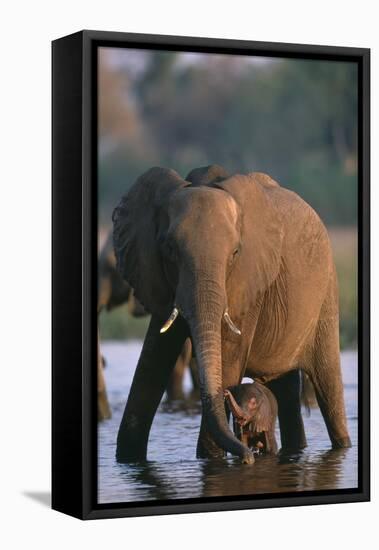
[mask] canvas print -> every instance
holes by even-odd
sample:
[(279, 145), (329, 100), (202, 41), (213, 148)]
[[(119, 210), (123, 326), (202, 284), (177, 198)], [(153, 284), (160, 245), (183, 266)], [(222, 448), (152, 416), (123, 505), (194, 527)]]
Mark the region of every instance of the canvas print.
[(279, 57), (138, 49), (123, 47), (99, 47), (97, 60), (98, 122), (97, 150), (98, 210), (98, 355), (97, 504), (176, 501), (217, 497), (255, 497), (353, 489), (358, 487), (358, 313), (357, 266), (358, 157), (358, 70), (355, 62)]

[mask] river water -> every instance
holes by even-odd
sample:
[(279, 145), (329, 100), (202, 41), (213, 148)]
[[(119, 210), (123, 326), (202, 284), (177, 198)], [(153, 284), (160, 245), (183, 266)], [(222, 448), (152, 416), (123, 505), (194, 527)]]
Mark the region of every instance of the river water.
[[(128, 465), (116, 463), (115, 456), (117, 432), (141, 348), (141, 341), (105, 342), (100, 346), (107, 362), (105, 372), (108, 394), (112, 410), (112, 418), (99, 424), (98, 433), (98, 503), (110, 503), (239, 495), (247, 495), (315, 490), (325, 490), (357, 487), (358, 468), (357, 445), (357, 353), (348, 351), (341, 354), (347, 415), (352, 448), (335, 451), (330, 449), (330, 443), (322, 417), (318, 408), (312, 409), (309, 417), (303, 414), (308, 446), (302, 453), (286, 457), (272, 456), (258, 456), (253, 466), (240, 465), (238, 458), (229, 457), (222, 461), (196, 460), (196, 446), (200, 420), (200, 404), (189, 399), (185, 402), (178, 402), (168, 405), (164, 397), (155, 417), (149, 439), (148, 459), (145, 463)], [(184, 380), (185, 390), (190, 393), (191, 385), (189, 375)], [(280, 447), (280, 437), (277, 427), (277, 439)]]

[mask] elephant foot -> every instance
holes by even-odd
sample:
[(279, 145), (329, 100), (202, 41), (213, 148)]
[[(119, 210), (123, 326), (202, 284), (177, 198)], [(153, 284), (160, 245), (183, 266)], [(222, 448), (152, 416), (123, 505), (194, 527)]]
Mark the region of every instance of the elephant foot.
[(135, 442), (128, 440), (126, 444), (124, 441), (121, 445), (118, 441), (116, 452), (116, 461), (120, 463), (130, 463), (143, 462), (147, 460), (147, 449), (145, 445)]
[(121, 464), (128, 464), (144, 462), (146, 461), (146, 455), (141, 455), (128, 452), (126, 452), (117, 449), (116, 456), (116, 461)]
[(201, 430), (199, 435), (196, 452), (196, 457), (199, 458), (221, 459), (227, 456), (225, 452), (222, 448), (218, 446), (206, 431)]
[(146, 461), (147, 457), (148, 433), (146, 427), (142, 422), (141, 424), (138, 417), (135, 413), (130, 413), (124, 416), (120, 426), (117, 438), (116, 456), (116, 460), (121, 463), (133, 463)]
[(306, 447), (307, 445), (301, 447), (300, 446), (294, 447), (282, 447), (277, 454), (279, 461), (280, 464), (285, 464), (291, 462), (295, 462), (299, 461), (302, 457), (303, 455), (303, 451)]
[(282, 446), (280, 450), (279, 449), (279, 454), (288, 454), (300, 452), (304, 450), (308, 445), (305, 443), (300, 443), (302, 444), (294, 445), (290, 445)]
[(226, 455), (225, 451), (218, 447), (210, 448), (205, 445), (201, 442), (198, 442), (196, 453), (196, 457), (201, 459), (205, 458), (210, 459), (221, 459), (225, 457)]
[(348, 436), (337, 439), (335, 439), (332, 443), (332, 448), (335, 449), (345, 448), (349, 448), (353, 445), (352, 444), (349, 436)]

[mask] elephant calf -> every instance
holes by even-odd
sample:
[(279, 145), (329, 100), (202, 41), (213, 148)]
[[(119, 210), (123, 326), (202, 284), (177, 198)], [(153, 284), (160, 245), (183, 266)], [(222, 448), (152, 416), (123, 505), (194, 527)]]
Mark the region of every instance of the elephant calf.
[(277, 414), (277, 402), (272, 392), (268, 388), (257, 382), (232, 386), (225, 390), (224, 394), (227, 406), (232, 415), (234, 432), (238, 439), (249, 448), (260, 452), (273, 453), (277, 453), (277, 445), (275, 437), (275, 425)]

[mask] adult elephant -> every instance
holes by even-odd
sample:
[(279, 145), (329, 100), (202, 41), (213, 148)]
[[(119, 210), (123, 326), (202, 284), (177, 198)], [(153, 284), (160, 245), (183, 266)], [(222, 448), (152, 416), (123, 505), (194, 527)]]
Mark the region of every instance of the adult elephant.
[(299, 404), (297, 369), (302, 368), (312, 380), (333, 447), (351, 446), (346, 423), (340, 365), (338, 303), (336, 275), (327, 231), (315, 211), (296, 194), (281, 187), (268, 176), (260, 173), (214, 178), (217, 167), (207, 167), (194, 186), (170, 169), (152, 168), (140, 177), (113, 212), (114, 242), (118, 268), (152, 316), (119, 430), (117, 444), (117, 460), (127, 462), (146, 458), (149, 430), (168, 378), (185, 339), (190, 336), (195, 350), (203, 411), (197, 450), (197, 457), (221, 457), (226, 450), (250, 464), (254, 461), (253, 454), (231, 433), (225, 413), (223, 391), (229, 386), (239, 384), (245, 372), (264, 383), (276, 382), (275, 395), (287, 395), (290, 403), (278, 398), (278, 410), (282, 442), (290, 442), (292, 447), (303, 447), (305, 443)]

